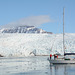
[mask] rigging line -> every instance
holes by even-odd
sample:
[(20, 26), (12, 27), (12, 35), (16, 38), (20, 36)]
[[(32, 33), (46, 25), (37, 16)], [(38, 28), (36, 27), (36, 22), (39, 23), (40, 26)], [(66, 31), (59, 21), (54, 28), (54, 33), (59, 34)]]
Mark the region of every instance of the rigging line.
[(54, 40), (52, 44), (51, 51), (52, 52), (53, 47), (55, 43), (56, 37), (57, 39), (57, 34), (55, 34), (55, 36)]
[[(60, 28), (62, 20), (62, 18), (58, 21), (59, 23), (56, 31), (58, 32)], [(58, 34), (55, 34), (55, 37), (52, 44), (51, 51), (52, 52), (53, 47), (55, 43), (55, 41), (57, 37)]]
[(56, 32), (57, 30), (57, 33), (62, 32), (61, 28), (62, 24), (62, 17), (64, 16), (61, 16), (61, 18), (58, 18), (58, 24)]

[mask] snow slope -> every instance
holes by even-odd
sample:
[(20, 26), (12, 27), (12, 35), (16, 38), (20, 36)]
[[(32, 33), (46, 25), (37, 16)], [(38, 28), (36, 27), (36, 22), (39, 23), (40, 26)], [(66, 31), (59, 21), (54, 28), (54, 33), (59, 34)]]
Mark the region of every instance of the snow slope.
[[(50, 53), (54, 54), (55, 53), (59, 53), (63, 54), (63, 50), (62, 47), (63, 49), (62, 40), (62, 34), (28, 34), (20, 33), (22, 34), (18, 33), (12, 33), (14, 34), (8, 33), (0, 33), (0, 54), (6, 57), (13, 56), (17, 57), (26, 56), (30, 56), (35, 54), (36, 55), (49, 55)], [(75, 33), (66, 33), (65, 36), (65, 47), (66, 47), (65, 51), (68, 52), (75, 52)]]

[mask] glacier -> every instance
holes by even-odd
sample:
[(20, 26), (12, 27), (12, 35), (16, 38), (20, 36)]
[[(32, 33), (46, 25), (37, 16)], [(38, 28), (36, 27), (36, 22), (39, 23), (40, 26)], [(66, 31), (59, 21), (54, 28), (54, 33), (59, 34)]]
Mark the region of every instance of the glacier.
[[(40, 34), (42, 33), (38, 34), (32, 34), (18, 33), (0, 33), (0, 55), (7, 57), (22, 57), (27, 56), (42, 55), (49, 55), (50, 53), (52, 54), (56, 53), (60, 53), (62, 56), (64, 52), (63, 49), (63, 35), (61, 34)], [(75, 52), (75, 33), (65, 33), (65, 52)]]

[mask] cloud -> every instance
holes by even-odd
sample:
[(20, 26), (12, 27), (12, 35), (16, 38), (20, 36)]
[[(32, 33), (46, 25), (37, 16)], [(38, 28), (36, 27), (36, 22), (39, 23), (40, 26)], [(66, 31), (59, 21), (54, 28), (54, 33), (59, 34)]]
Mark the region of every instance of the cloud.
[(37, 27), (45, 23), (51, 22), (50, 17), (47, 15), (42, 15), (38, 16), (32, 16), (20, 19), (20, 20), (13, 22), (10, 23), (2, 26), (3, 27), (12, 27), (23, 26), (28, 25), (29, 26), (33, 26)]

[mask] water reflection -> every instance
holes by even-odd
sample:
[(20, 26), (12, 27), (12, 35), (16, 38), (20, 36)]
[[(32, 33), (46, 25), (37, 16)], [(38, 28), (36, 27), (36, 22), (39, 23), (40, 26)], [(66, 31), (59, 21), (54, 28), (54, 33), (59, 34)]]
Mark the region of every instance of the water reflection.
[(75, 75), (75, 65), (50, 65), (49, 61), (47, 61), (47, 57), (45, 56), (37, 56), (35, 57), (23, 57), (19, 58), (21, 57), (17, 58), (4, 58), (0, 59), (0, 75)]
[(68, 64), (70, 65), (50, 65), (50, 75), (75, 75), (75, 65), (74, 65)]

